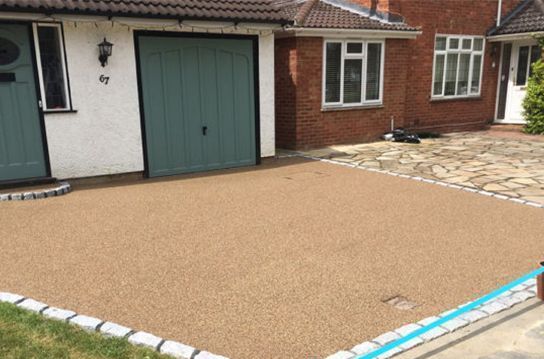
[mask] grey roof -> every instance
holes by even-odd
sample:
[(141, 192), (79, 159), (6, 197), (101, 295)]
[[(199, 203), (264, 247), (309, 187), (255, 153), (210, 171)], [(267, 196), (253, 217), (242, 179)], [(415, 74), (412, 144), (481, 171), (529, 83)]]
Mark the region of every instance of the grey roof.
[(337, 0), (333, 1), (313, 0), (276, 0), (277, 4), (282, 7), (288, 18), (294, 22), (295, 27), (314, 28), (351, 29), (385, 30), (406, 31), (417, 31), (418, 29), (410, 26), (403, 22), (397, 22), (380, 20), (374, 17), (357, 10), (349, 2)]
[(279, 7), (271, 0), (0, 0), (0, 11), (32, 12), (89, 15), (124, 16), (154, 18), (164, 18), (212, 20), (251, 21), (277, 23), (288, 23), (288, 19)]
[(492, 36), (512, 34), (537, 32), (544, 31), (544, 1), (540, 0), (524, 0), (511, 12), (502, 19), (500, 26), (492, 28), (488, 33), (488, 36)]

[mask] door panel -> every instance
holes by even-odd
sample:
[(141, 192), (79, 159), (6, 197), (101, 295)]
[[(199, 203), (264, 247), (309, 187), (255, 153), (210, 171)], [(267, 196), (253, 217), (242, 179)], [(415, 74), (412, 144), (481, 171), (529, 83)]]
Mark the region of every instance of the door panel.
[(216, 61), (216, 48), (200, 47), (199, 53), (201, 68), (200, 74), (202, 115), (202, 126), (207, 127), (206, 136), (203, 137), (205, 145), (205, 150), (206, 166), (211, 167), (218, 167), (222, 165), (221, 150), (221, 134), (222, 124), (219, 117), (218, 99), (220, 95), (218, 91), (218, 64)]
[(232, 53), (221, 51), (217, 53), (218, 59), (218, 64), (221, 64), (222, 68), (218, 73), (218, 90), (221, 95), (218, 100), (219, 102), (219, 111), (223, 125), (221, 128), (221, 137), (234, 139), (231, 141), (226, 141), (222, 144), (223, 154), (223, 159), (226, 164), (235, 164), (237, 159), (237, 145), (238, 141), (237, 134), (237, 125), (235, 111), (235, 96), (233, 87), (235, 76), (233, 71), (228, 71), (225, 69), (233, 69), (234, 62)]
[(234, 57), (234, 95), (235, 117), (242, 120), (237, 122), (238, 146), (238, 155), (248, 153), (250, 150), (251, 139), (254, 135), (254, 131), (249, 129), (248, 126), (250, 125), (249, 120), (253, 111), (253, 101), (250, 100), (253, 87), (251, 86), (250, 69), (251, 66), (248, 58), (236, 54)]
[(253, 45), (252, 40), (141, 36), (139, 40), (140, 64), (148, 168), (149, 176), (158, 176), (256, 164), (254, 84), (253, 71)]
[(539, 58), (533, 57), (532, 52), (540, 50), (535, 45), (535, 41), (524, 41), (522, 42), (514, 43), (512, 47), (510, 75), (510, 80), (508, 89), (506, 111), (505, 121), (511, 123), (524, 123), (523, 111), (522, 104), (526, 94), (526, 87), (530, 73), (530, 69), (532, 62)]
[(506, 113), (506, 104), (508, 87), (510, 76), (510, 67), (512, 47), (512, 43), (505, 43), (503, 46), (502, 62), (500, 82), (499, 95), (497, 117), (497, 119), (504, 120)]
[(183, 156), (188, 156), (187, 171), (197, 171), (203, 169), (205, 160), (203, 136), (202, 135), (201, 100), (202, 93), (201, 86), (200, 77), (199, 54), (198, 47), (195, 46), (184, 49), (183, 54), (183, 58), (182, 71), (184, 80), (182, 93), (174, 94), (183, 103), (184, 109), (183, 123), (188, 146), (184, 148)]
[(28, 28), (26, 25), (0, 24), (0, 163), (0, 181), (6, 181), (47, 176), (47, 172), (41, 128), (40, 117), (37, 105), (37, 97), (32, 54), (30, 44)]

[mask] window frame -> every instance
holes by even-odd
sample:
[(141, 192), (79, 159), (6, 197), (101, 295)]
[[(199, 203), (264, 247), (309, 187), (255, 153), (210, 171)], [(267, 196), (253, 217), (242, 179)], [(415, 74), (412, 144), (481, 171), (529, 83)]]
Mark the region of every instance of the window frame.
[[(72, 112), (73, 110), (70, 85), (68, 75), (67, 61), (64, 37), (64, 33), (62, 23), (52, 22), (35, 22), (32, 26), (33, 30), (34, 44), (36, 60), (40, 91), (41, 99), (41, 108), (44, 113), (67, 112)], [(43, 76), (43, 70), (41, 60), (41, 51), (39, 41), (38, 27), (54, 27), (58, 29), (57, 33), (58, 37), (62, 69), (65, 94), (66, 98), (66, 106), (63, 108), (55, 108), (49, 109), (47, 106), (47, 97), (45, 91), (45, 86)]]
[[(383, 105), (384, 72), (385, 56), (385, 39), (336, 38), (328, 38), (323, 40), (322, 82), (322, 109), (367, 107)], [(340, 85), (340, 102), (326, 102), (326, 90), (327, 46), (330, 43), (341, 43)], [(361, 102), (351, 103), (344, 103), (344, 68), (346, 59), (362, 59), (361, 88)], [(368, 47), (369, 44), (381, 44), (380, 65), (380, 75), (379, 98), (375, 100), (366, 100), (367, 73)], [(362, 53), (347, 53), (347, 43), (362, 43)]]
[[(450, 99), (476, 98), (481, 96), (485, 58), (486, 39), (485, 36), (475, 35), (437, 34), (433, 43), (433, 64), (432, 71), (431, 94), (431, 100)], [(445, 95), (447, 68), (447, 60), (449, 54), (458, 54), (455, 85), (455, 95)], [(470, 59), (468, 77), (467, 94), (457, 95), (459, 78), (461, 58), (461, 54), (470, 54)], [(444, 55), (443, 79), (442, 82), (442, 90), (440, 94), (435, 94), (434, 89), (436, 73), (437, 56)], [(471, 92), (471, 84), (473, 76), (474, 64), (474, 57), (479, 55), (481, 56), (478, 92)], [(446, 50), (436, 50), (437, 38), (446, 38)], [(474, 40), (482, 39), (482, 50), (474, 50)], [(457, 49), (450, 49), (450, 39), (454, 38), (459, 40)], [(463, 49), (463, 40), (471, 39), (471, 50)]]
[[(517, 63), (516, 70), (514, 74), (515, 78), (514, 86), (524, 88), (522, 87), (527, 87), (532, 70), (532, 62), (531, 62), (533, 54), (533, 48), (537, 46), (537, 52), (540, 56), (540, 48), (537, 42), (537, 45), (531, 44), (523, 44), (518, 46), (518, 52), (517, 54), (518, 58), (516, 59)], [(528, 47), (527, 66), (525, 76), (525, 83), (519, 86), (517, 82), (519, 78), (518, 75), (519, 75), (518, 71), (520, 63), (519, 62), (519, 56), (521, 47)]]

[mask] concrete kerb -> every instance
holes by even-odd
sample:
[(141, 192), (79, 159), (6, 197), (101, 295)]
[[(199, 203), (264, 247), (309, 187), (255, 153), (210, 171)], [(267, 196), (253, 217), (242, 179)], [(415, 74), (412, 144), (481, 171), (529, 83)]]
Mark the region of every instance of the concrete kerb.
[(0, 292), (0, 302), (10, 303), (23, 309), (37, 313), (49, 318), (66, 322), (79, 327), (90, 332), (97, 332), (108, 337), (115, 337), (124, 338), (134, 345), (150, 348), (163, 354), (171, 356), (178, 359), (227, 359), (226, 357), (199, 350), (191, 346), (174, 341), (164, 339), (149, 333), (141, 331), (135, 331), (129, 328), (115, 323), (84, 315), (78, 314), (73, 311), (49, 306), (42, 302), (16, 294), (4, 292)]

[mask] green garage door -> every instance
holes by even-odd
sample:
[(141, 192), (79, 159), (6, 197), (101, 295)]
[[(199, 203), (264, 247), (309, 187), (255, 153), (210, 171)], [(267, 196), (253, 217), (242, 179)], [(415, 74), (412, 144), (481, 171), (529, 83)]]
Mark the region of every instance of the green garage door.
[(148, 173), (151, 177), (251, 165), (256, 164), (255, 107), (253, 49), (253, 41), (244, 39), (221, 39), (172, 37), (138, 36), (139, 48), (141, 88), (143, 101)]
[(0, 24), (0, 182), (41, 177), (47, 176), (47, 174), (39, 113), (37, 102), (36, 87), (32, 55), (31, 51), (28, 26), (11, 24)]

